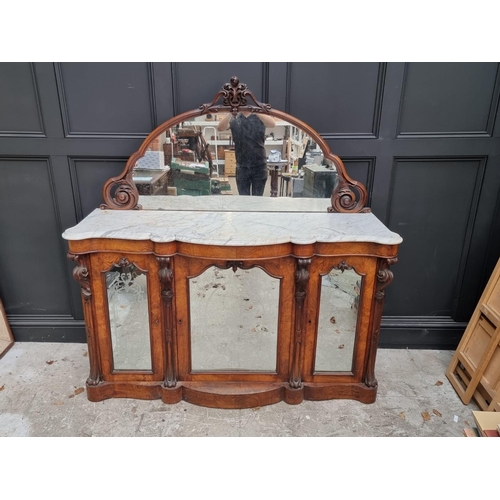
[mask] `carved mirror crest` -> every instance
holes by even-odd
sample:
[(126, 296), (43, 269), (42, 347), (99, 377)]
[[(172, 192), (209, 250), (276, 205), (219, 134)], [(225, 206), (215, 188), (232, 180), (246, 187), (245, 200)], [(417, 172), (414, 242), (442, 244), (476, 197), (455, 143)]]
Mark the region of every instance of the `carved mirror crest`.
[[(265, 152), (270, 180), (270, 196), (286, 195), (307, 198), (325, 198), (325, 210), (330, 212), (353, 213), (366, 211), (367, 193), (365, 186), (349, 178), (342, 160), (332, 153), (326, 143), (316, 131), (296, 117), (275, 109), (269, 104), (258, 101), (250, 89), (235, 76), (219, 90), (211, 102), (173, 117), (151, 132), (136, 152), (131, 155), (122, 173), (108, 180), (103, 187), (104, 204), (100, 208), (124, 210), (144, 208), (139, 201), (155, 197), (185, 194), (195, 196), (237, 194), (232, 180), (227, 174), (234, 163), (235, 143), (232, 127), (225, 130), (220, 128), (221, 123), (232, 118), (260, 116), (265, 125)], [(162, 209), (149, 201), (145, 209)], [(253, 200), (248, 209), (259, 209), (259, 204)], [(270, 127), (268, 117), (275, 126)]]

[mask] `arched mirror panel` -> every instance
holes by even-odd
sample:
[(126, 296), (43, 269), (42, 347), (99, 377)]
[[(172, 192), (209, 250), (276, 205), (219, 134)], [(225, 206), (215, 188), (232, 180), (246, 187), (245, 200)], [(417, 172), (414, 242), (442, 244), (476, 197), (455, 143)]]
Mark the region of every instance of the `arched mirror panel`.
[[(122, 174), (107, 181), (103, 191), (104, 203), (101, 208), (159, 210), (181, 204), (170, 197), (193, 196), (191, 208), (196, 210), (209, 204), (219, 207), (229, 202), (221, 201), (220, 197), (233, 197), (232, 209), (263, 211), (272, 210), (301, 211), (301, 199), (317, 199), (317, 211), (358, 212), (365, 210), (367, 195), (365, 185), (349, 178), (340, 158), (331, 153), (327, 145), (317, 132), (299, 119), (256, 100), (249, 89), (234, 76), (215, 97), (212, 103), (201, 105), (199, 109), (186, 112), (171, 119), (161, 125), (148, 136), (138, 151), (131, 156)], [(268, 198), (291, 198), (284, 202), (272, 203)], [(216, 200), (205, 200), (211, 196), (218, 196)]]

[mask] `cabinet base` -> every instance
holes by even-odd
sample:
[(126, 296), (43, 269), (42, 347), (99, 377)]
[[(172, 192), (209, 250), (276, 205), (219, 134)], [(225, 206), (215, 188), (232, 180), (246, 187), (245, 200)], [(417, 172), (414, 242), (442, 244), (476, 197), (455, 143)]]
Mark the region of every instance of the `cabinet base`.
[(234, 409), (252, 408), (274, 404), (283, 401), (289, 404), (300, 404), (304, 399), (313, 401), (339, 399), (349, 399), (368, 404), (373, 403), (376, 398), (377, 388), (372, 388), (360, 383), (329, 384), (305, 383), (300, 389), (292, 389), (287, 382), (266, 383), (228, 382), (180, 382), (173, 388), (167, 388), (160, 382), (135, 383), (131, 382), (102, 382), (95, 386), (87, 385), (87, 396), (90, 401), (96, 402), (112, 398), (128, 398), (148, 400), (160, 399), (167, 404), (175, 404), (182, 400), (199, 406), (215, 408)]

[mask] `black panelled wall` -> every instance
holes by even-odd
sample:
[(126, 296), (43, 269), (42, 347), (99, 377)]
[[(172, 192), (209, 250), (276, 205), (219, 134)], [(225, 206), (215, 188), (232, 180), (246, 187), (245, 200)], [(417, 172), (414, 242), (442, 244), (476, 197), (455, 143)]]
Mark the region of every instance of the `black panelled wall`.
[(500, 254), (500, 124), (497, 118), (500, 87), (499, 63), (129, 63), (0, 63), (0, 292), (16, 341), (85, 341), (79, 289), (71, 277), (72, 264), (66, 258), (67, 247), (60, 234), (100, 205), (103, 182), (122, 170), (127, 159), (152, 129), (172, 116), (210, 101), (221, 86), (236, 74), (261, 100), (300, 118), (318, 131), (345, 163), (350, 176), (365, 183), (370, 193), (369, 203), (376, 216), (404, 238), (398, 264), (393, 267), (395, 279), (386, 294), (381, 347), (455, 348)]

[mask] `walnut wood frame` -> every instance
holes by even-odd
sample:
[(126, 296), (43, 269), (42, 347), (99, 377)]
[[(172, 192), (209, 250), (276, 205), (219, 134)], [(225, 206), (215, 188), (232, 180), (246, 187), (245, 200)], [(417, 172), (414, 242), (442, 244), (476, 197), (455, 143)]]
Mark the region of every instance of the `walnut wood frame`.
[[(305, 123), (293, 116), (281, 111), (272, 108), (270, 104), (259, 102), (248, 88), (246, 84), (240, 83), (238, 77), (233, 76), (216, 95), (211, 103), (201, 105), (198, 109), (185, 112), (174, 117), (160, 125), (148, 135), (137, 152), (131, 155), (123, 171), (119, 176), (108, 179), (103, 188), (103, 196), (104, 202), (101, 206), (102, 209), (115, 209), (120, 210), (141, 209), (139, 202), (139, 193), (132, 179), (133, 168), (139, 159), (144, 156), (148, 147), (154, 139), (167, 130), (176, 125), (195, 117), (210, 113), (230, 112), (234, 115), (241, 111), (248, 111), (256, 113), (264, 113), (292, 124), (306, 132), (322, 150), (325, 159), (331, 161), (337, 169), (338, 183), (331, 195), (331, 205), (327, 210), (331, 212), (351, 213), (371, 211), (365, 207), (367, 200), (367, 192), (364, 185), (350, 178), (347, 174), (342, 160), (331, 152), (327, 144), (315, 130)], [(216, 104), (222, 98), (223, 104)], [(249, 103), (249, 99), (253, 101), (253, 105)]]
[[(252, 247), (223, 247), (176, 242), (160, 243), (145, 241), (102, 239), (69, 241), (71, 257), (79, 264), (73, 273), (81, 285), (88, 339), (91, 374), (87, 382), (87, 394), (90, 401), (99, 401), (114, 397), (126, 397), (142, 399), (160, 399), (166, 403), (175, 403), (184, 400), (198, 405), (221, 408), (244, 408), (262, 406), (283, 401), (296, 405), (304, 400), (353, 399), (370, 404), (376, 400), (377, 386), (374, 370), (385, 288), (393, 277), (388, 267), (396, 261), (397, 245), (383, 245), (372, 243), (319, 243), (307, 245), (288, 244)], [(240, 267), (245, 269), (256, 266), (281, 279), (279, 309), (278, 356), (276, 372), (192, 372), (190, 362), (188, 279), (211, 266), (225, 268)], [(148, 272), (152, 368), (151, 372), (133, 371), (113, 372), (109, 325), (106, 310), (106, 294), (103, 273), (124, 258)], [(354, 268), (363, 278), (352, 372), (314, 372), (314, 365), (321, 276), (335, 267), (339, 269)]]

